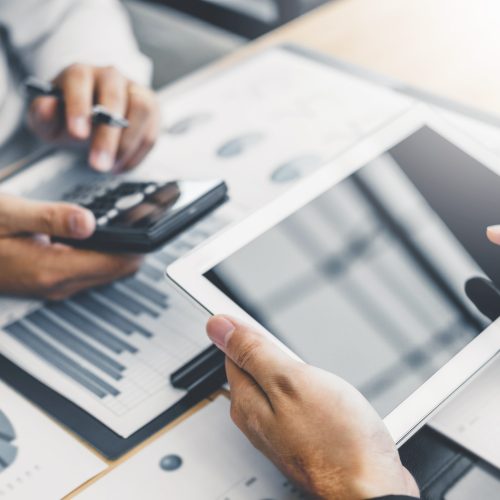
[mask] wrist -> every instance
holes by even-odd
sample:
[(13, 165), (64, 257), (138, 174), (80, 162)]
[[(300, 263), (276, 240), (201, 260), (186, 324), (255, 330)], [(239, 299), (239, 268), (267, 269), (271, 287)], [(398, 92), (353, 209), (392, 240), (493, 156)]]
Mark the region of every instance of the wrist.
[(356, 478), (352, 487), (352, 499), (366, 500), (393, 495), (399, 495), (420, 498), (420, 492), (416, 481), (406, 468), (400, 464), (394, 465), (390, 467), (384, 468), (379, 463), (367, 474), (363, 474)]
[(327, 480), (317, 481), (306, 490), (315, 498), (323, 500), (335, 500), (339, 498), (353, 500), (373, 500), (394, 496), (420, 498), (420, 493), (416, 481), (406, 468), (400, 464), (385, 468), (379, 463), (367, 473), (340, 470), (334, 473)]

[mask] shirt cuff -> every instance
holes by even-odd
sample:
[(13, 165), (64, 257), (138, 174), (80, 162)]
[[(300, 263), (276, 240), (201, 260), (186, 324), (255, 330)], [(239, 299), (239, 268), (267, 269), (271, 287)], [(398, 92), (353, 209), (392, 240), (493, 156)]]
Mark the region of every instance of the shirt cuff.
[(403, 495), (386, 495), (388, 496), (376, 497), (378, 498), (368, 499), (369, 500), (420, 500), (420, 497), (409, 496)]

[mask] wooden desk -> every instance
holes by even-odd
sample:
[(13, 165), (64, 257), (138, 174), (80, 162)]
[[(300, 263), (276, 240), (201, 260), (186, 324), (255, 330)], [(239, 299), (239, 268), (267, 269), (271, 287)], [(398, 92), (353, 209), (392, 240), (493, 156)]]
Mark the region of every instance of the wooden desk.
[[(500, 2), (496, 0), (337, 0), (248, 45), (226, 58), (166, 89), (160, 94), (165, 99), (198, 83), (211, 74), (238, 61), (256, 51), (276, 43), (291, 42), (304, 45), (371, 69), (418, 87), (500, 115), (500, 63), (496, 58), (500, 53)], [(118, 463), (126, 461), (145, 445), (174, 426), (175, 422), (121, 459)]]
[(336, 0), (239, 50), (208, 68), (175, 85), (172, 89), (184, 88), (188, 82), (195, 81), (207, 73), (228, 65), (261, 48), (276, 43), (291, 42), (301, 44), (387, 75), (407, 83), (487, 111), (500, 114), (500, 64), (498, 60), (500, 53), (500, 3), (496, 0)]

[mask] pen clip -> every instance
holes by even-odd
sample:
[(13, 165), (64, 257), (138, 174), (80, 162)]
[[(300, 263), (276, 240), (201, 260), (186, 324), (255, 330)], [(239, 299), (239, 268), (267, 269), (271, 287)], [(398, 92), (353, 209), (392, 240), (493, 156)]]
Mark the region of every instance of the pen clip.
[(43, 96), (49, 96), (58, 98), (62, 98), (63, 95), (61, 90), (54, 86), (52, 83), (43, 81), (35, 77), (31, 76), (24, 81), (24, 90), (28, 95), (30, 99)]

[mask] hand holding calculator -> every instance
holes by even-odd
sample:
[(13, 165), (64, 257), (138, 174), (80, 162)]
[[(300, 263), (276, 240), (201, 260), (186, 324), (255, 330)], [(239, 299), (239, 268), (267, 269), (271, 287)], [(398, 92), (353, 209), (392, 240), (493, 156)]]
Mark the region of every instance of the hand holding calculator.
[(91, 211), (96, 219), (96, 230), (90, 238), (83, 240), (58, 240), (70, 245), (104, 251), (135, 253), (146, 253), (156, 249), (224, 202), (227, 198), (227, 185), (222, 181), (174, 181), (170, 182), (142, 181), (121, 181), (116, 178), (104, 183), (102, 181), (77, 186), (64, 196), (64, 200), (81, 205)]

